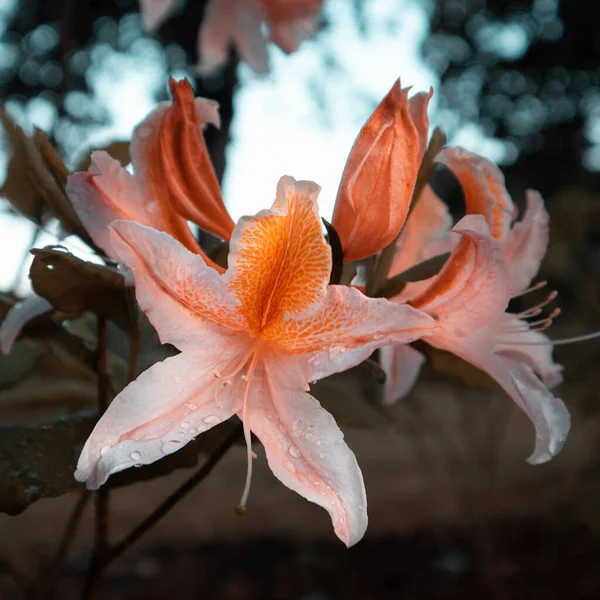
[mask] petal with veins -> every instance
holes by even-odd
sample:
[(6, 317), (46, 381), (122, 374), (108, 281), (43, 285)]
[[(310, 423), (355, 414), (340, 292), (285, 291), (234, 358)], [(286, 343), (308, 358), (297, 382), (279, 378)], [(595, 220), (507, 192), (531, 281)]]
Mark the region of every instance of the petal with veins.
[(0, 326), (0, 349), (3, 354), (8, 355), (11, 351), (13, 345), (21, 331), (27, 324), (31, 320), (40, 315), (53, 310), (52, 306), (47, 300), (36, 295), (33, 295), (13, 305), (3, 320)]
[(405, 222), (422, 157), (421, 144), (427, 136), (427, 107), (430, 96), (418, 97), (411, 104), (408, 98), (408, 89), (402, 89), (398, 80), (361, 129), (348, 158), (336, 200), (332, 222), (341, 239), (345, 262), (361, 259), (376, 253), (394, 240)]
[(527, 288), (539, 270), (541, 262), (546, 253), (549, 241), (549, 216), (545, 208), (543, 199), (538, 192), (530, 190), (527, 193), (527, 208), (522, 221), (515, 223), (509, 235), (505, 248), (505, 254), (508, 265), (512, 293), (516, 294)]
[(278, 358), (271, 367), (266, 359), (265, 383), (260, 391), (253, 393), (249, 412), (251, 429), (261, 441), (265, 449), (269, 465), (276, 477), (288, 487), (309, 500), (323, 507), (330, 513), (336, 534), (348, 547), (361, 540), (367, 525), (366, 496), (362, 476), (355, 457), (343, 439), (343, 435), (330, 414), (321, 407), (317, 400), (302, 390), (304, 377), (291, 360), (287, 365)]
[(228, 370), (233, 370), (246, 349), (243, 345), (230, 345), (219, 353), (210, 355), (206, 353), (195, 355), (191, 352), (167, 359), (150, 367), (116, 397), (95, 427), (80, 456), (75, 476), (78, 481), (85, 481), (89, 489), (96, 489), (105, 482), (110, 475), (135, 465), (151, 463), (181, 448), (199, 434), (232, 416), (238, 409), (237, 401), (243, 381), (238, 377), (233, 378), (231, 384), (224, 385), (225, 379), (215, 377), (215, 373), (227, 374)]
[(381, 368), (386, 372), (386, 379), (384, 391), (384, 404), (388, 406), (393, 404), (398, 400), (404, 398), (413, 388), (425, 360), (424, 355), (405, 344), (383, 347), (380, 351), (380, 360)]
[[(240, 313), (237, 299), (227, 290), (217, 272), (206, 265), (201, 257), (190, 252), (168, 235), (129, 221), (115, 221), (111, 227), (114, 246), (117, 258), (133, 270), (136, 287), (136, 294), (142, 308), (158, 332), (162, 342), (173, 344), (180, 349), (195, 348), (198, 343), (206, 344), (209, 339), (214, 340), (216, 352), (220, 340), (228, 333), (245, 331), (245, 324)], [(218, 333), (220, 327), (225, 328), (223, 335)]]
[(436, 156), (436, 161), (446, 166), (458, 179), (463, 189), (467, 214), (482, 214), (488, 223), (492, 236), (504, 242), (509, 232), (514, 208), (513, 203), (505, 187), (503, 175), (499, 168), (486, 158), (460, 148), (446, 147)]
[(251, 331), (260, 332), (271, 322), (276, 322), (305, 310), (321, 299), (327, 286), (331, 268), (331, 251), (324, 238), (318, 213), (317, 198), (320, 187), (311, 182), (296, 182), (292, 177), (283, 177), (278, 184), (276, 200), (270, 210), (262, 211), (254, 217), (243, 217), (238, 223), (230, 243), (229, 268), (225, 277), (231, 290), (240, 301), (240, 309), (244, 315)]

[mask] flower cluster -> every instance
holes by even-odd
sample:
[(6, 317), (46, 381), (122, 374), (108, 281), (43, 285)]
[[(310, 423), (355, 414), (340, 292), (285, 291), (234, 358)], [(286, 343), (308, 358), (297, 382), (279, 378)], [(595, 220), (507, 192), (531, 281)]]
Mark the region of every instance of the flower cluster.
[[(246, 504), (252, 471), (251, 433), (261, 441), (273, 473), (283, 484), (330, 512), (336, 535), (349, 546), (360, 540), (367, 526), (366, 494), (359, 465), (333, 418), (310, 393), (310, 383), (364, 362), (377, 348), (386, 375), (385, 402), (392, 403), (411, 389), (424, 360), (422, 346), (450, 351), (492, 376), (534, 423), (536, 442), (530, 463), (545, 462), (558, 452), (569, 430), (569, 413), (548, 389), (559, 382), (561, 368), (552, 361), (552, 343), (542, 332), (555, 315), (540, 319), (544, 302), (516, 315), (507, 311), (510, 299), (542, 286), (532, 284), (548, 245), (548, 216), (539, 193), (527, 192), (527, 210), (519, 222), (499, 169), (487, 160), (460, 148), (442, 147), (435, 132), (429, 145), (428, 105), (432, 92), (411, 96), (397, 81), (359, 133), (342, 176), (327, 243), (317, 205), (320, 187), (314, 183), (282, 176), (271, 208), (233, 222), (224, 205), (203, 136), (206, 124), (219, 125), (218, 107), (211, 101), (195, 97), (188, 81), (171, 82), (172, 101), (160, 105), (136, 128), (131, 146), (132, 175), (106, 153), (94, 152), (89, 170), (70, 176), (65, 192), (94, 243), (113, 260), (128, 266), (139, 304), (163, 341), (176, 347), (181, 353), (153, 365), (116, 396), (83, 447), (75, 477), (95, 490), (113, 473), (159, 460), (235, 414), (242, 421), (247, 445), (248, 473), (241, 503)], [(449, 211), (426, 182), (436, 162), (453, 171), (464, 189), (466, 215), (452, 227)], [(230, 248), (226, 266), (203, 252), (189, 226), (189, 221), (224, 240)], [(415, 269), (434, 263), (440, 265), (435, 272), (414, 278)], [(367, 276), (355, 277), (356, 265), (366, 267)], [(277, 3), (262, 3), (276, 14)], [(419, 350), (410, 344), (421, 339)]]

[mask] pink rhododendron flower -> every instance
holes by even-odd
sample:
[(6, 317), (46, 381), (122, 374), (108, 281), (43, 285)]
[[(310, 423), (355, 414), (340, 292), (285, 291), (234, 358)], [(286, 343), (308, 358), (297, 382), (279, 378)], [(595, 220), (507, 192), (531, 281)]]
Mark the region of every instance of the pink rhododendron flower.
[(187, 223), (191, 219), (202, 228), (228, 240), (231, 235), (234, 224), (225, 207), (202, 133), (203, 126), (207, 123), (219, 126), (218, 106), (216, 102), (202, 98), (194, 99), (193, 90), (186, 79), (178, 82), (170, 80), (173, 101), (162, 103), (135, 129), (131, 146), (131, 156), (135, 174), (131, 175), (119, 163), (104, 152), (94, 152), (89, 172), (75, 174), (69, 178), (66, 191), (78, 215), (96, 244), (110, 256), (115, 257), (108, 226), (116, 219), (132, 220), (170, 234), (191, 251), (202, 256), (214, 268), (223, 271), (204, 255)]
[(360, 259), (374, 254), (392, 242), (400, 232), (407, 216), (419, 169), (427, 145), (428, 127), (427, 107), (433, 92), (417, 94), (408, 100), (409, 87), (402, 89), (399, 79), (370, 117), (360, 132), (350, 153), (342, 178), (336, 201), (332, 222), (340, 237), (346, 262)]
[[(536, 432), (536, 447), (528, 462), (537, 463), (547, 461), (560, 450), (570, 427), (569, 413), (562, 402), (547, 390), (561, 381), (561, 367), (552, 361), (552, 342), (535, 327), (546, 327), (553, 317), (528, 323), (527, 319), (539, 316), (543, 303), (520, 314), (506, 313), (509, 299), (524, 293), (537, 272), (548, 243), (548, 217), (541, 196), (535, 192), (528, 192), (526, 212), (522, 221), (510, 226), (510, 216), (515, 212), (497, 168), (484, 158), (462, 150), (448, 149), (442, 153), (442, 160), (455, 171), (464, 186), (468, 212), (482, 211), (463, 218), (452, 230), (460, 237), (443, 269), (409, 300), (409, 304), (434, 316), (439, 324), (439, 330), (426, 341), (433, 346), (452, 352), (486, 372), (498, 382), (533, 422)], [(405, 347), (390, 347), (382, 350), (383, 364), (389, 367), (386, 400), (389, 404), (411, 389), (403, 381), (413, 382), (423, 361), (421, 354)]]
[(363, 536), (367, 523), (365, 490), (359, 466), (333, 419), (308, 392), (310, 382), (344, 370), (366, 359), (375, 348), (392, 343), (405, 343), (436, 331), (435, 320), (418, 310), (381, 299), (372, 299), (347, 286), (329, 286), (331, 252), (323, 237), (317, 207), (318, 185), (285, 177), (280, 182), (273, 208), (239, 221), (231, 239), (228, 271), (222, 276), (169, 235), (130, 221), (115, 221), (110, 228), (111, 247), (118, 258), (133, 270), (139, 302), (163, 340), (181, 349), (181, 354), (154, 365), (116, 397), (90, 436), (80, 456), (76, 478), (94, 489), (103, 484), (111, 474), (137, 464), (149, 464), (176, 450), (206, 430), (236, 414), (243, 421), (248, 449), (249, 470), (242, 505), (246, 501), (251, 470), (250, 431), (263, 443), (272, 472), (287, 486), (330, 512), (337, 536), (350, 546)]
[[(209, 0), (206, 5), (204, 20), (201, 25), (198, 39), (199, 71), (205, 74), (212, 71), (226, 63), (230, 46), (234, 46), (240, 57), (258, 73), (268, 72), (268, 60), (267, 43), (269, 39), (287, 53), (295, 52), (303, 40), (313, 35), (315, 27), (315, 18), (322, 6), (322, 0)], [(139, 0), (144, 26), (149, 31), (155, 31), (180, 3), (178, 0)], [(268, 30), (268, 40), (262, 28), (266, 26)]]

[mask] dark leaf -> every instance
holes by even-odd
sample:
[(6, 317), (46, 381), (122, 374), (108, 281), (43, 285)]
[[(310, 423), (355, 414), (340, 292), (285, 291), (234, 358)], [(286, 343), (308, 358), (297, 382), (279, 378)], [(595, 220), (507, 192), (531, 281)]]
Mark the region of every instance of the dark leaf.
[(131, 162), (130, 151), (130, 141), (114, 141), (103, 147), (96, 148), (92, 151), (86, 153), (81, 160), (78, 161), (75, 168), (75, 171), (87, 171), (91, 163), (91, 156), (93, 151), (103, 151), (110, 155), (113, 158), (117, 160), (125, 167)]
[(392, 298), (399, 294), (404, 288), (406, 283), (420, 281), (428, 279), (438, 274), (451, 254), (445, 253), (433, 257), (416, 265), (389, 279), (385, 283), (378, 293), (378, 297)]
[(136, 308), (131, 294), (128, 293), (123, 275), (109, 268), (82, 260), (69, 253), (51, 248), (31, 250), (34, 258), (30, 271), (30, 276), (33, 288), (38, 295), (47, 299), (57, 310), (69, 314), (78, 314), (88, 311), (109, 319), (125, 329), (129, 328)]
[(331, 248), (332, 254), (332, 265), (329, 284), (336, 285), (340, 283), (343, 271), (344, 264), (343, 257), (343, 250), (341, 241), (338, 233), (332, 224), (325, 219), (321, 218), (327, 230), (327, 240)]

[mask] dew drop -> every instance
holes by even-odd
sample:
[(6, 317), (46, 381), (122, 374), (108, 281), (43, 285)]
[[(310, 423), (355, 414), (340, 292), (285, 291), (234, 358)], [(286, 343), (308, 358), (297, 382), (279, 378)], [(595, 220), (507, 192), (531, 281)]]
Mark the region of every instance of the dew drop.
[(190, 428), (188, 427), (191, 425), (187, 422), (186, 421), (182, 421), (180, 424), (180, 426), (184, 429)]
[(181, 381), (181, 377), (177, 376), (173, 376), (173, 382), (177, 383)]
[(291, 461), (286, 460), (285, 462), (284, 460), (284, 465), (288, 471), (292, 472), (292, 473), (296, 471), (295, 467)]
[(106, 455), (108, 451), (109, 451), (111, 447), (109, 445), (105, 445), (107, 446), (102, 447), (100, 451), (101, 456), (102, 456)]
[(215, 415), (209, 415), (202, 420), (206, 424), (213, 425), (218, 424), (221, 420), (219, 416)]
[(161, 450), (163, 454), (167, 455), (173, 453), (182, 447), (182, 443), (176, 440), (169, 440), (162, 445)]
[(141, 458), (141, 454), (139, 451), (135, 451), (131, 453), (131, 459), (135, 461), (139, 461)]
[(301, 419), (297, 419), (293, 422), (293, 426), (294, 430), (298, 430), (302, 428), (303, 423)]
[(195, 411), (198, 408), (196, 404), (191, 403), (188, 403), (184, 404), (184, 407), (191, 411)]
[(307, 433), (305, 437), (308, 442), (312, 441), (314, 439), (314, 435), (311, 433)]
[(183, 439), (185, 436), (184, 432), (180, 432), (179, 431), (178, 436)]
[(288, 451), (291, 456), (295, 458), (299, 458), (301, 455), (301, 453), (297, 447), (293, 445), (291, 445), (288, 450)]
[(325, 443), (321, 440), (319, 440), (316, 442), (317, 446), (321, 446)]

